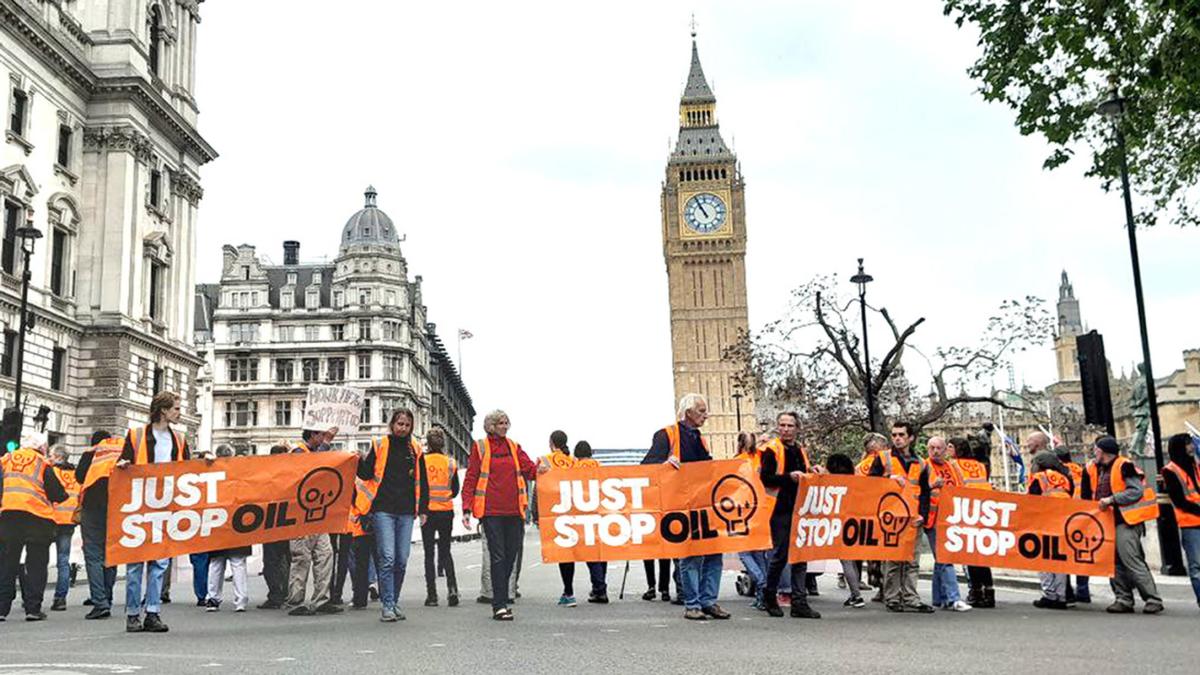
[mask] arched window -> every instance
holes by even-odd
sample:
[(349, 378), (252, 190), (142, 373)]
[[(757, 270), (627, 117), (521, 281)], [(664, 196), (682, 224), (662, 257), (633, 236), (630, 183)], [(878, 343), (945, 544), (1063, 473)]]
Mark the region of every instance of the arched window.
[(150, 22), (149, 51), (148, 55), (150, 72), (155, 75), (159, 75), (160, 56), (162, 41), (162, 15), (160, 6), (156, 4), (150, 10)]
[(721, 169), (720, 173), (721, 179), (726, 179), (727, 175), (726, 176), (726, 171), (725, 169)]

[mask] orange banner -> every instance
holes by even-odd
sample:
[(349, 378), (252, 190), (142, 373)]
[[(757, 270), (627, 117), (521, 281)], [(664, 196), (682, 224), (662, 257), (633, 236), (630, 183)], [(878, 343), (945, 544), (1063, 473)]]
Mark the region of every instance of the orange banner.
[(614, 467), (553, 469), (536, 480), (543, 562), (601, 561), (676, 558), (708, 554), (770, 549), (769, 514), (761, 481), (748, 462), (737, 460), (685, 463), (678, 469), (667, 464)]
[(108, 524), (106, 562), (109, 566), (293, 538), (311, 534), (343, 531), (346, 527), (353, 490), (357, 455), (345, 452), (320, 452), (188, 461), (129, 466), (113, 470), (109, 482)]
[(800, 480), (792, 523), (789, 562), (793, 563), (816, 560), (835, 559), (908, 561), (912, 559), (918, 530), (912, 523), (918, 515), (916, 505), (903, 494), (903, 488), (897, 481), (886, 478), (824, 474), (805, 476)]
[(941, 491), (937, 528), (938, 562), (1105, 577), (1113, 577), (1115, 565), (1115, 521), (1111, 510), (1101, 511), (1097, 502), (950, 487)]

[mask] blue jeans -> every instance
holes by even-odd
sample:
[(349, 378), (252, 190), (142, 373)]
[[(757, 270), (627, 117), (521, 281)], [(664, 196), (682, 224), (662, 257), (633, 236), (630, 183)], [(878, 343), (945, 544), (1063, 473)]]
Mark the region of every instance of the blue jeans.
[(718, 596), (722, 570), (722, 554), (713, 554), (709, 555), (693, 556), (680, 559), (681, 590), (685, 609), (703, 609), (715, 604)]
[(116, 566), (105, 567), (106, 520), (105, 516), (84, 510), (80, 529), (83, 542), (83, 550), (90, 597), (95, 608), (100, 609), (111, 610), (113, 602), (113, 588), (116, 578)]
[(143, 601), (143, 572), (147, 578), (145, 585), (145, 611), (149, 614), (159, 614), (161, 607), (161, 599), (163, 578), (168, 566), (169, 559), (147, 561), (143, 563), (131, 563), (126, 565), (126, 615), (131, 616), (138, 616), (141, 612)]
[(747, 573), (755, 583), (755, 596), (758, 601), (763, 601), (763, 592), (766, 583), (767, 567), (767, 560), (766, 551), (749, 551), (739, 553), (738, 555)]
[(935, 556), (934, 572), (931, 579), (932, 591), (932, 604), (936, 607), (954, 604), (961, 599), (954, 564), (936, 562), (936, 529), (932, 528), (926, 531), (928, 542)]
[(589, 574), (591, 585), (591, 593), (598, 595), (607, 595), (607, 585), (606, 581), (608, 564), (607, 562), (586, 562)]
[(204, 600), (208, 597), (208, 582), (209, 552), (189, 554), (189, 560), (192, 566), (192, 574), (193, 590), (198, 602)]
[(56, 526), (56, 535), (55, 544), (57, 563), (57, 575), (54, 596), (56, 600), (66, 598), (70, 585), (70, 554), (71, 542), (74, 531), (74, 526), (61, 526)]
[(411, 546), (411, 540), (415, 516), (376, 512), (372, 514), (377, 552), (376, 562), (379, 581), (380, 600), (384, 610), (394, 610), (402, 587)]
[(1187, 570), (1194, 594), (1200, 604), (1200, 527), (1190, 527), (1186, 528), (1180, 528), (1182, 545), (1187, 561)]

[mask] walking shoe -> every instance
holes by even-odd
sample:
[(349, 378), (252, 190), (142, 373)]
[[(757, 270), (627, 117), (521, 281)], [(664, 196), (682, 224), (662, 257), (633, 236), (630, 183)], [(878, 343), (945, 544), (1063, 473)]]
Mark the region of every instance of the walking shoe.
[(135, 615), (127, 615), (126, 632), (132, 633), (141, 632), (145, 629), (139, 616)]
[(1066, 602), (1049, 598), (1043, 596), (1033, 601), (1033, 606), (1040, 609), (1045, 609), (1064, 610), (1068, 608)]
[(356, 611), (360, 610), (364, 610), (368, 607), (366, 603), (360, 604), (354, 603), (351, 605), (351, 609)]
[(684, 613), (684, 618), (688, 620), (699, 621), (706, 621), (710, 618), (702, 610), (695, 608), (690, 609), (686, 609)]
[(493, 619), (499, 621), (513, 621), (514, 617), (512, 611), (508, 608), (502, 608), (494, 611)]
[(608, 596), (604, 593), (590, 593), (587, 602), (597, 604), (608, 604), (609, 602)]
[(767, 601), (766, 603), (765, 610), (769, 616), (777, 618), (784, 616), (781, 606), (776, 602)]
[(66, 598), (57, 598), (57, 597), (53, 599), (51, 611), (65, 611), (67, 608)]
[(1116, 601), (1107, 607), (1105, 611), (1111, 614), (1121, 614), (1134, 613), (1134, 607), (1131, 605), (1123, 603), (1119, 601)]
[(459, 605), (459, 596), (455, 593), (451, 593), (448, 597), (447, 605), (450, 607), (455, 607)]
[(315, 612), (306, 605), (301, 605), (294, 608), (288, 612), (288, 616), (314, 616)]
[(38, 611), (26, 614), (25, 620), (30, 622), (37, 621), (41, 621), (46, 619), (47, 617), (46, 613), (39, 610)]
[(208, 600), (204, 598), (201, 598), (197, 600), (196, 606), (199, 607), (207, 607), (208, 601)]
[(108, 618), (112, 615), (110, 609), (105, 609), (93, 606), (93, 608), (85, 615), (85, 619), (91, 620)]
[(793, 604), (790, 609), (790, 617), (794, 618), (821, 619), (820, 613), (813, 609), (806, 603), (801, 605)]
[(981, 604), (976, 606), (983, 608), (992, 609), (996, 607), (995, 596), (995, 588), (984, 588), (982, 591), (983, 596)]
[(641, 595), (641, 599), (645, 601), (651, 601), (655, 600), (657, 596), (657, 592), (653, 589), (649, 589)]
[(522, 596), (520, 592), (518, 591), (515, 592), (515, 597), (513, 598), (514, 602), (516, 599), (520, 599)]
[(219, 611), (220, 603), (217, 599), (207, 599), (204, 605), (206, 612), (215, 612)]
[(342, 597), (336, 597), (329, 600), (328, 604), (336, 606), (342, 606), (344, 607), (346, 603)]
[(386, 608), (381, 611), (381, 615), (380, 622), (396, 622), (397, 618), (393, 610)]
[(959, 600), (952, 603), (945, 605), (945, 608), (957, 612), (965, 612), (973, 610), (972, 606), (961, 600)]
[(483, 595), (477, 596), (476, 602), (479, 604), (491, 604), (493, 598)]
[(574, 597), (566, 595), (562, 595), (557, 602), (557, 606), (562, 607), (576, 607), (577, 603)]
[(901, 613), (905, 611), (904, 607), (898, 603), (886, 603), (886, 610), (889, 612)]
[(147, 612), (145, 618), (143, 625), (143, 632), (162, 633), (168, 632), (169, 628), (161, 619), (159, 614)]
[(407, 616), (397, 608), (393, 608), (393, 613), (398, 621), (405, 621)]
[(1164, 605), (1160, 602), (1150, 601), (1145, 603), (1143, 609), (1143, 613), (1153, 615), (1162, 613), (1165, 609)]
[(257, 605), (257, 609), (268, 610), (277, 610), (282, 608), (283, 604), (279, 602), (269, 600)]
[[(315, 610), (315, 614), (329, 615), (343, 613), (344, 608), (327, 602), (319, 606)], [(400, 614), (396, 612), (398, 616)], [(403, 618), (402, 616), (397, 618)]]
[(370, 601), (375, 601), (379, 599), (379, 593), (375, 585), (370, 585), (368, 588), (368, 597)]
[(662, 591), (660, 595), (661, 601), (666, 602), (671, 602), (672, 600), (670, 593), (667, 591)]
[(82, 603), (83, 606), (94, 606), (94, 604), (90, 597), (85, 599)]
[(684, 602), (682, 596), (677, 594), (674, 598), (670, 599), (670, 604), (678, 606), (683, 606)]
[(844, 573), (839, 573), (837, 579), (837, 589), (846, 589), (847, 585)]
[(982, 594), (981, 589), (970, 588), (966, 600), (966, 602), (974, 607), (982, 600)]
[(731, 618), (731, 614), (723, 609), (719, 605), (714, 603), (713, 605), (700, 609), (704, 614), (714, 619), (721, 620), (726, 620)]
[(843, 606), (849, 608), (863, 608), (867, 605), (861, 596), (852, 596), (843, 603)]
[(234, 608), (235, 613), (243, 613), (247, 611), (247, 608), (244, 606), (238, 606)]
[(928, 604), (918, 603), (913, 605), (904, 605), (902, 611), (907, 612), (929, 614), (934, 613), (934, 608)]
[(424, 606), (429, 607), (437, 607), (439, 603), (436, 595), (428, 595), (424, 603)]
[(171, 599), (169, 591), (163, 591), (160, 596), (160, 602), (164, 604), (171, 604)]

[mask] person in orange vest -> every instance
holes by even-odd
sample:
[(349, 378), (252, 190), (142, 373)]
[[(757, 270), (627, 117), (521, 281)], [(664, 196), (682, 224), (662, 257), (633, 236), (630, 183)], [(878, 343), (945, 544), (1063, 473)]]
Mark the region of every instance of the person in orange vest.
[[(1042, 449), (1033, 456), (1031, 462), (1031, 474), (1028, 481), (1027, 494), (1062, 499), (1070, 499), (1076, 490), (1069, 471), (1058, 459), (1054, 452), (1044, 449), (1045, 445), (1041, 444)], [(1039, 572), (1040, 585), (1043, 595), (1032, 602), (1036, 608), (1062, 610), (1070, 608), (1066, 592), (1068, 575), (1063, 573)], [(1032, 443), (1027, 439), (1027, 445), (1040, 445)]]
[(70, 558), (71, 544), (75, 528), (75, 513), (78, 507), (79, 493), (79, 483), (75, 476), (75, 466), (69, 462), (69, 454), (64, 447), (56, 445), (51, 451), (50, 456), (54, 471), (67, 495), (67, 499), (54, 505), (56, 566), (57, 570), (54, 595), (51, 611), (65, 611), (67, 607), (66, 599), (71, 583), (71, 567)]
[(953, 564), (937, 562), (937, 538), (936, 523), (939, 510), (941, 490), (949, 487), (964, 486), (963, 477), (955, 461), (949, 456), (947, 442), (942, 436), (932, 436), (926, 443), (929, 460), (925, 462), (920, 474), (918, 508), (923, 527), (935, 560), (934, 569), (931, 579), (933, 607), (961, 612), (970, 611), (972, 607), (961, 599), (956, 572)]
[[(979, 460), (975, 448), (967, 438), (955, 437), (948, 440), (948, 446), (954, 463), (962, 477), (964, 487), (973, 489), (992, 490), (989, 478), (989, 465)], [(969, 584), (967, 603), (974, 608), (995, 608), (995, 597), (994, 582), (991, 568), (985, 566), (967, 565)]]
[[(568, 436), (563, 430), (554, 430), (549, 437), (549, 453), (538, 460), (540, 464), (550, 465), (551, 471), (571, 469), (577, 465), (576, 459), (572, 456), (568, 447)], [(573, 586), (575, 571), (575, 562), (558, 562), (563, 591), (557, 602), (557, 607), (570, 608), (577, 607)]]
[[(335, 561), (331, 538), (326, 532), (298, 537), (289, 541), (289, 562), (288, 594), (283, 607), (289, 616), (305, 617), (319, 615), (330, 615), (342, 613), (344, 608), (331, 602), (331, 590)], [(301, 442), (292, 443), (291, 454), (330, 451), (332, 442), (339, 430), (337, 426), (321, 429), (303, 429)], [(308, 603), (305, 599), (311, 573), (312, 590)]]
[(1158, 593), (1154, 579), (1146, 563), (1141, 540), (1145, 533), (1145, 522), (1156, 519), (1158, 514), (1157, 498), (1152, 488), (1147, 484), (1143, 473), (1132, 461), (1120, 455), (1120, 445), (1112, 436), (1102, 436), (1095, 441), (1093, 448), (1094, 461), (1085, 468), (1083, 493), (1098, 501), (1102, 510), (1112, 508), (1116, 522), (1116, 564), (1115, 575), (1109, 582), (1117, 599), (1105, 610), (1110, 613), (1134, 613), (1134, 587), (1138, 590), (1144, 602), (1143, 613), (1158, 614), (1164, 610), (1162, 599)]
[(1200, 469), (1197, 465), (1195, 442), (1189, 434), (1181, 433), (1169, 437), (1167, 445), (1170, 462), (1163, 469), (1162, 476), (1164, 485), (1173, 507), (1177, 523), (1180, 530), (1182, 547), (1187, 560), (1187, 570), (1195, 597), (1200, 605)]
[(371, 451), (359, 461), (357, 474), (366, 486), (365, 492), (371, 505), (370, 510), (377, 550), (376, 559), (381, 601), (381, 622), (392, 622), (406, 619), (397, 604), (405, 577), (413, 530), (419, 506), (422, 476), (421, 447), (412, 437), (414, 418), (411, 410), (400, 408), (393, 412), (388, 426), (389, 435), (374, 441)]
[[(887, 439), (878, 434), (869, 435), (863, 444), (870, 455), (873, 448), (875, 457), (866, 473), (870, 476), (889, 478), (902, 485), (907, 492), (912, 493), (912, 470), (919, 471), (920, 460), (911, 453), (910, 447), (915, 438), (912, 424), (905, 422), (895, 422), (891, 429), (891, 447), (887, 447)], [(919, 571), (918, 547), (914, 547), (913, 561), (883, 561), (881, 565), (883, 579), (882, 596), (887, 610), (895, 612), (934, 613), (933, 607), (922, 602), (916, 588)], [(914, 527), (919, 526), (914, 518)]]
[[(772, 507), (770, 522), (772, 547), (764, 585), (763, 602), (766, 612), (773, 617), (783, 617), (783, 612), (778, 599), (779, 582), (788, 560), (791, 544), (791, 527), (796, 505), (799, 481), (806, 474), (823, 472), (824, 468), (815, 466), (810, 462), (806, 449), (798, 439), (799, 417), (795, 412), (782, 412), (776, 416), (776, 425), (779, 436), (764, 446), (761, 457), (760, 476)], [(807, 562), (791, 563), (791, 591), (790, 616), (794, 618), (820, 619), (821, 615), (809, 605), (806, 582)]]
[(1054, 449), (1054, 453), (1061, 463), (1067, 470), (1072, 480), (1075, 487), (1072, 497), (1079, 500), (1082, 488), (1082, 477), (1084, 469), (1082, 465), (1074, 461), (1070, 449), (1065, 446), (1059, 446)]
[(525, 513), (528, 505), (526, 483), (550, 468), (544, 464), (538, 465), (531, 461), (520, 445), (507, 436), (511, 421), (503, 410), (494, 410), (484, 417), (484, 429), (488, 436), (473, 443), (461, 496), (464, 526), (470, 529), (472, 516), (479, 519), (480, 527), (487, 540), (488, 559), (483, 563), (490, 567), (492, 618), (499, 621), (512, 621), (514, 617), (509, 605), (510, 580), (523, 542)]
[[(607, 604), (609, 600), (607, 594), (607, 577), (608, 563), (604, 561), (591, 561), (586, 563), (589, 573), (591, 588), (587, 601), (596, 604)], [(594, 459), (591, 445), (584, 439), (575, 444), (574, 451), (577, 468), (595, 468), (600, 467), (600, 463)]]
[(451, 555), (451, 537), (454, 517), (453, 500), (459, 494), (458, 462), (444, 453), (446, 441), (444, 430), (434, 426), (425, 434), (426, 452), (421, 455), (421, 476), (419, 508), (424, 555), (427, 596), (424, 606), (438, 606), (436, 583), (438, 566), (435, 562), (435, 553), (446, 576), (448, 605), (452, 607), (459, 605), (459, 596), (454, 565)]
[[(738, 553), (739, 558), (747, 574), (754, 584), (755, 592), (755, 601), (750, 605), (752, 609), (766, 610), (764, 596), (770, 549), (754, 551), (743, 551)], [(737, 442), (738, 451), (735, 458), (749, 463), (753, 472), (758, 473), (761, 469), (761, 452), (758, 444), (757, 435), (748, 431), (743, 431), (738, 433)]]
[(86, 572), (89, 588), (89, 598), (92, 608), (84, 618), (91, 620), (108, 618), (111, 614), (113, 599), (113, 588), (116, 578), (116, 566), (105, 567), (105, 554), (107, 531), (108, 480), (123, 449), (124, 440), (103, 430), (96, 430), (91, 437), (91, 448), (82, 455), (75, 469), (75, 476), (80, 486), (79, 507), (80, 528)]
[[(18, 449), (8, 452), (1, 448), (0, 465), (3, 471), (2, 491), (0, 497), (0, 621), (5, 621), (15, 597), (17, 577), (21, 575), (22, 604), (28, 621), (43, 621), (47, 615), (41, 610), (48, 574), (49, 548), (55, 532), (54, 505), (68, 498), (52, 465), (45, 457), (46, 435), (40, 432), (25, 432)], [(21, 574), (21, 553), (25, 554), (25, 572)]]
[[(153, 396), (150, 406), (150, 424), (130, 429), (125, 436), (123, 450), (114, 468), (122, 470), (131, 464), (160, 463), (190, 459), (189, 447), (183, 436), (170, 427), (178, 422), (181, 414), (180, 399), (174, 392), (164, 391)], [(170, 560), (163, 559), (126, 564), (126, 632), (168, 632), (168, 626), (162, 622), (160, 615), (163, 579)], [(144, 596), (145, 620), (140, 619), (143, 606), (143, 576), (145, 576)]]

